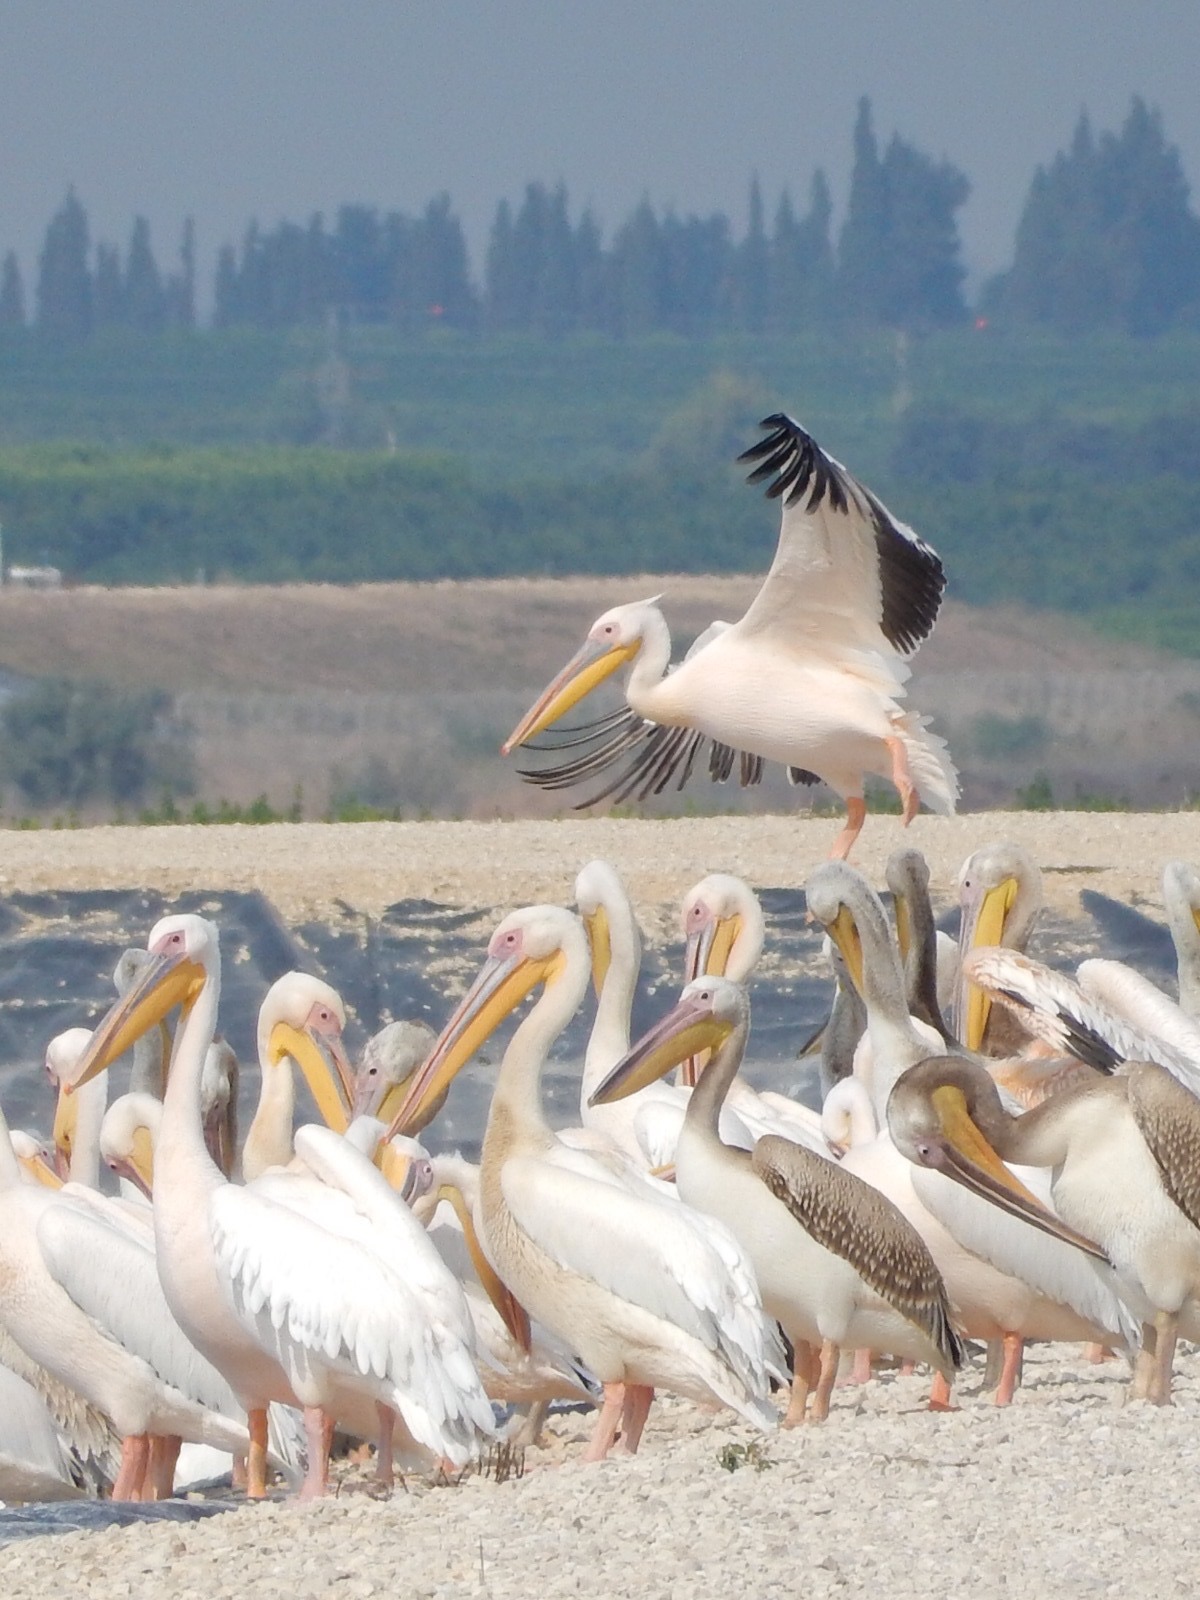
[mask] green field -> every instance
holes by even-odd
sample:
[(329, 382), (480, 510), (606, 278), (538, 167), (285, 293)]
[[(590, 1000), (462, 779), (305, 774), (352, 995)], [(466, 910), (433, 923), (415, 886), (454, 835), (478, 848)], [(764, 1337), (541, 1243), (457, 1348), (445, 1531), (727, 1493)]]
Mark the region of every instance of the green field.
[(788, 409), (944, 553), (955, 593), (976, 603), (1010, 599), (1093, 615), (1106, 627), (1196, 652), (1200, 538), (1200, 335), (1073, 340), (972, 328), (916, 340), (883, 333), (799, 339), (481, 340), (450, 334), (408, 339), (384, 327), (339, 333), (206, 332), (146, 338), (111, 330), (82, 346), (53, 348), (30, 332), (0, 338), (0, 506), (7, 560), (56, 563), (81, 580), (113, 581), (344, 579), (649, 570), (756, 570), (770, 558), (775, 513), (741, 483), (731, 458), (755, 437), (754, 421), (768, 410)]

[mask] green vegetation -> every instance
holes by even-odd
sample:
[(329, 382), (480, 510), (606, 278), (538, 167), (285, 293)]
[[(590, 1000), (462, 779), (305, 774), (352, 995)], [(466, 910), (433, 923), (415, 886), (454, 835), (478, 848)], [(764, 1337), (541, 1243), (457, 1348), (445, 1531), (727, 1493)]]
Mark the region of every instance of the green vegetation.
[(24, 801), (35, 807), (109, 802), (119, 806), (139, 799), (150, 789), (167, 783), (186, 793), (194, 783), (194, 772), (185, 732), (169, 722), (170, 697), (159, 691), (122, 691), (100, 683), (46, 679), (7, 701), (0, 716), (0, 775), (14, 785)]

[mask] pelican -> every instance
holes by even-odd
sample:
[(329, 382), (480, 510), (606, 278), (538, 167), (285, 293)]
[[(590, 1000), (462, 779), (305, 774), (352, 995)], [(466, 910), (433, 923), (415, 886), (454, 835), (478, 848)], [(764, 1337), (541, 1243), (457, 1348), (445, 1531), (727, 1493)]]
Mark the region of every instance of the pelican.
[[(728, 873), (711, 873), (685, 895), (680, 916), (686, 939), (685, 983), (703, 975), (722, 975), (738, 983), (747, 983), (756, 966), (765, 943), (765, 922), (758, 898), (745, 881)], [(823, 1157), (829, 1152), (820, 1128), (820, 1114), (778, 1092), (756, 1090), (742, 1078), (735, 1075), (727, 1089), (725, 1102), (741, 1119), (755, 1139), (774, 1133), (799, 1143)], [(682, 1081), (690, 1086), (695, 1082), (695, 1061), (688, 1060), (681, 1066)]]
[[(1007, 1405), (1015, 1393), (1025, 1339), (1102, 1341), (1125, 1332), (1129, 1317), (1071, 1252), (1061, 1252), (1047, 1264), (1037, 1236), (1025, 1226), (1008, 1249), (994, 1237), (1007, 1220), (936, 1173), (915, 1168), (899, 1153), (887, 1127), (887, 1109), (893, 1086), (903, 1072), (924, 1058), (946, 1051), (940, 1034), (909, 1016), (902, 973), (879, 900), (858, 873), (843, 863), (827, 863), (811, 874), (806, 890), (810, 911), (829, 929), (867, 1003), (871, 1101), (880, 1131), (876, 1140), (849, 1148), (841, 1166), (882, 1190), (920, 1232), (942, 1273), (957, 1318), (967, 1335), (1003, 1345), (1003, 1364), (996, 1391), (996, 1404)], [(936, 1379), (932, 1404), (945, 1405), (949, 1397)], [(1039, 1175), (1021, 1174), (1027, 1184), (1041, 1182)]]
[(269, 1173), (247, 1189), (231, 1185), (213, 1163), (201, 1137), (199, 1092), (205, 1054), (214, 1032), (221, 981), (217, 929), (203, 918), (187, 915), (162, 918), (147, 942), (153, 960), (98, 1027), (74, 1077), (77, 1086), (104, 1069), (140, 1033), (182, 1005), (160, 1128), (154, 1214), (159, 1275), (168, 1301), (184, 1332), (228, 1379), (250, 1419), (249, 1494), (265, 1493), (266, 1404), (274, 1400), (304, 1406), (310, 1468), (301, 1494), (310, 1497), (325, 1491), (328, 1455), (327, 1415), (335, 1418), (346, 1395), (381, 1406), (381, 1460), (390, 1444), (390, 1420), (398, 1411), (413, 1439), (459, 1465), (468, 1459), (492, 1417), (469, 1352), (469, 1321), (458, 1290), (419, 1226), (367, 1160), (331, 1130), (309, 1127), (296, 1133), (296, 1150), (326, 1183), (282, 1182), (292, 1175)]
[[(1015, 1117), (1004, 1110), (994, 1084), (978, 1064), (953, 1056), (918, 1064), (897, 1083), (889, 1117), (898, 1146), (911, 1161), (936, 1170), (1038, 1228), (1115, 1269), (1124, 1297), (1142, 1321), (1142, 1339), (1130, 1396), (1169, 1404), (1174, 1351), (1178, 1334), (1194, 1339), (1200, 1334), (1200, 1144), (1200, 1102), (1162, 1068), (1145, 1062), (1129, 1063), (1120, 1075), (1069, 1087), (1031, 1111)], [(1053, 1169), (1050, 1186), (1056, 1216), (1036, 1201), (1004, 1165), (1005, 1160)]]
[[(952, 942), (937, 932), (929, 892), (929, 867), (923, 855), (916, 849), (901, 849), (890, 854), (885, 869), (885, 876), (892, 898), (898, 945), (904, 967), (906, 992), (910, 1014), (935, 1030), (947, 1044), (954, 1043), (953, 1037), (944, 1019), (942, 1005), (942, 992), (953, 992), (957, 980), (956, 953)], [(949, 967), (953, 957), (954, 971), (943, 981), (943, 950), (947, 951), (945, 965)]]
[(242, 1152), (242, 1174), (248, 1183), (272, 1166), (286, 1166), (293, 1157), (294, 1085), (291, 1062), (299, 1064), (323, 1121), (337, 1132), (345, 1132), (352, 1093), (350, 1069), (341, 1040), (346, 1014), (340, 997), (331, 986), (310, 974), (294, 971), (285, 974), (270, 987), (260, 1007), (257, 1029), (257, 1048), (260, 1070), (260, 1097)]
[(1005, 1018), (991, 1019), (991, 999), (971, 984), (962, 969), (967, 957), (973, 948), (999, 946), (1024, 952), (1044, 902), (1040, 869), (1023, 847), (1010, 842), (997, 842), (975, 851), (964, 863), (959, 878), (961, 916), (959, 949), (960, 979), (955, 1018), (958, 1036), (966, 1049), (1001, 1056), (1022, 1054), (1029, 1038)]
[(744, 987), (725, 978), (706, 976), (687, 984), (675, 1009), (635, 1044), (595, 1093), (601, 1103), (658, 1078), (696, 1049), (713, 1050), (694, 1089), (676, 1155), (676, 1178), (682, 1200), (721, 1220), (745, 1247), (753, 1264), (766, 1312), (780, 1322), (795, 1348), (795, 1372), (786, 1425), (804, 1422), (812, 1377), (813, 1345), (820, 1349), (820, 1370), (813, 1410), (814, 1421), (826, 1418), (841, 1345), (849, 1343), (931, 1363), (949, 1383), (963, 1359), (941, 1276), (918, 1233), (878, 1191), (799, 1145), (775, 1135), (760, 1139), (749, 1156), (722, 1143), (718, 1130), (719, 1105), (740, 1064), (749, 1030), (750, 1008)]
[[(388, 1125), (401, 1103), (412, 1075), (424, 1060), (436, 1037), (433, 1028), (421, 1019), (400, 1019), (387, 1024), (369, 1039), (353, 1074), (352, 1112), (354, 1116), (369, 1115)], [(429, 1107), (430, 1120), (440, 1111), (440, 1103)]]
[(1186, 862), (1172, 861), (1164, 867), (1162, 880), (1164, 904), (1177, 956), (1178, 970), (1178, 992), (1180, 1008), (1191, 1018), (1200, 1020), (1200, 874)]
[(623, 1421), (622, 1449), (635, 1452), (656, 1386), (708, 1403), (718, 1400), (764, 1430), (777, 1424), (767, 1398), (768, 1373), (762, 1310), (749, 1261), (725, 1228), (674, 1200), (659, 1198), (647, 1183), (635, 1191), (589, 1154), (565, 1145), (548, 1126), (540, 1103), (540, 1077), (549, 1050), (582, 1002), (589, 979), (589, 945), (579, 919), (557, 907), (537, 905), (504, 917), (489, 942), (487, 962), (443, 1031), (396, 1118), (400, 1126), (445, 1087), (485, 1037), (540, 984), (543, 992), (515, 1031), (504, 1056), (491, 1104), (480, 1168), (480, 1219), (483, 1242), (500, 1275), (528, 1312), (560, 1336), (604, 1385), (604, 1402), (584, 1460), (597, 1461), (607, 1454)]
[(782, 526), (774, 562), (758, 595), (738, 623), (712, 629), (707, 641), (670, 672), (670, 634), (655, 599), (617, 606), (596, 619), (582, 648), (549, 684), (501, 747), (502, 755), (534, 738), (608, 677), (630, 662), (625, 712), (600, 720), (570, 742), (597, 747), (556, 770), (528, 776), (547, 787), (561, 787), (596, 774), (638, 745), (632, 768), (592, 800), (660, 792), (676, 775), (681, 788), (705, 739), (743, 753), (750, 764), (778, 759), (802, 782), (824, 779), (847, 804), (847, 820), (831, 851), (838, 858), (848, 854), (865, 820), (864, 778), (869, 773), (891, 778), (901, 796), (906, 824), (923, 802), (938, 812), (953, 813), (958, 792), (957, 775), (944, 743), (917, 713), (902, 709), (909, 658), (934, 627), (946, 579), (937, 554), (788, 416), (776, 413), (761, 424), (769, 433), (741, 458), (758, 462), (749, 481), (769, 479), (768, 496), (783, 499)]
[(75, 1391), (113, 1424), (122, 1439), (121, 1466), (112, 1490), (114, 1499), (141, 1498), (149, 1464), (151, 1438), (185, 1438), (231, 1452), (246, 1448), (245, 1424), (215, 1408), (225, 1396), (212, 1394), (203, 1365), (170, 1321), (154, 1317), (154, 1259), (145, 1242), (121, 1227), (113, 1207), (106, 1212), (78, 1185), (55, 1191), (23, 1182), (0, 1112), (0, 1279), (5, 1287), (0, 1316), (9, 1337), (29, 1360)]

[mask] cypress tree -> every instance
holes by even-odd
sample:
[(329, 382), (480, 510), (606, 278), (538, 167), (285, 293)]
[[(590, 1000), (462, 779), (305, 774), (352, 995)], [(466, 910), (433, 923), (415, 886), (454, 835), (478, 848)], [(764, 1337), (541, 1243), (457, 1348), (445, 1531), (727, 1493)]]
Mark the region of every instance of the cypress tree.
[(119, 251), (115, 245), (98, 240), (95, 250), (95, 264), (92, 295), (92, 310), (93, 322), (96, 327), (119, 323), (125, 321), (125, 305)]
[(39, 260), (39, 271), (36, 295), (36, 322), (39, 330), (57, 337), (72, 339), (85, 339), (92, 328), (92, 283), (88, 265), (89, 249), (89, 230), (86, 214), (72, 187), (60, 209), (50, 221)]
[(514, 222), (509, 201), (500, 200), (490, 233), (485, 268), (485, 313), (488, 326), (495, 330), (510, 329), (519, 326), (520, 298), (514, 237)]
[(11, 249), (5, 256), (0, 274), (0, 327), (24, 327), (26, 322), (25, 300), (23, 283), (17, 256)]
[(878, 322), (884, 295), (888, 222), (883, 173), (872, 123), (870, 100), (864, 96), (859, 102), (854, 134), (854, 160), (847, 211), (839, 242), (837, 274), (838, 302), (844, 314), (857, 321)]
[(750, 188), (747, 233), (734, 258), (738, 326), (747, 332), (761, 333), (767, 325), (769, 297), (770, 254), (765, 228), (764, 209), (759, 181), (755, 175)]
[(139, 215), (134, 222), (127, 258), (123, 288), (124, 316), (130, 326), (144, 333), (159, 333), (166, 324), (167, 304), (162, 280), (152, 251), (148, 221)]

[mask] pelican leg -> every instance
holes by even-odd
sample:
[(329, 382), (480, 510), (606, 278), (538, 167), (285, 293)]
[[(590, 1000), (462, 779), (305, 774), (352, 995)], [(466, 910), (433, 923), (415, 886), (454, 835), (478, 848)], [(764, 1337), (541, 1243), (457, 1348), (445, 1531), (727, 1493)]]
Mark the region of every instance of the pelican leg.
[(1085, 1347), (1084, 1351), (1085, 1359), (1091, 1364), (1095, 1365), (1104, 1363), (1114, 1358), (1115, 1353), (1111, 1347), (1106, 1344), (1097, 1342), (1089, 1342)]
[(1002, 1344), (1003, 1350), (1003, 1364), (998, 1384), (995, 1391), (994, 1404), (998, 1406), (1006, 1406), (1011, 1404), (1022, 1374), (1024, 1340), (1020, 1334), (1010, 1333), (1004, 1335)]
[(519, 1447), (532, 1447), (537, 1445), (541, 1439), (550, 1403), (547, 1399), (515, 1408), (506, 1431), (507, 1437), (512, 1444)]
[(928, 1409), (937, 1412), (948, 1412), (956, 1409), (952, 1402), (952, 1390), (950, 1382), (940, 1373), (935, 1373), (932, 1381)]
[(840, 1352), (839, 1347), (830, 1340), (824, 1340), (821, 1347), (819, 1375), (812, 1406), (811, 1417), (813, 1422), (822, 1422), (828, 1419), (832, 1391), (835, 1383)]
[(616, 1438), (623, 1410), (625, 1398), (625, 1385), (621, 1383), (604, 1383), (604, 1399), (590, 1440), (582, 1458), (586, 1462), (596, 1462), (605, 1459)]
[(625, 1397), (623, 1402), (620, 1429), (620, 1439), (617, 1449), (620, 1454), (631, 1455), (636, 1454), (654, 1395), (654, 1388), (644, 1385), (630, 1385), (625, 1385)]
[(142, 1497), (156, 1501), (171, 1498), (173, 1493), (175, 1470), (182, 1444), (181, 1437), (168, 1435), (151, 1435), (150, 1440), (147, 1480), (148, 1492)]
[(376, 1408), (379, 1426), (376, 1467), (376, 1482), (390, 1490), (394, 1483), (393, 1460), (393, 1436), (395, 1420), (395, 1413), (392, 1408), (377, 1401)]
[(830, 852), (830, 859), (843, 860), (847, 858), (864, 825), (866, 814), (865, 798), (860, 797), (848, 797), (846, 801), (847, 809), (847, 822), (835, 840)]
[(231, 1470), (231, 1487), (235, 1490), (245, 1491), (247, 1486), (247, 1457), (243, 1452), (233, 1455)]
[(1147, 1398), (1155, 1405), (1171, 1405), (1171, 1395), (1173, 1364), (1178, 1335), (1178, 1317), (1176, 1313), (1157, 1311), (1154, 1318), (1157, 1337), (1155, 1366)]
[(793, 1376), (789, 1404), (781, 1426), (790, 1428), (805, 1424), (809, 1393), (818, 1375), (814, 1371), (814, 1353), (807, 1341), (793, 1340)]
[(145, 1477), (149, 1458), (150, 1442), (148, 1434), (126, 1436), (122, 1441), (121, 1458), (118, 1474), (113, 1486), (111, 1498), (115, 1501), (139, 1501), (142, 1497), (142, 1487)]
[(248, 1411), (248, 1427), (250, 1442), (247, 1464), (246, 1494), (248, 1499), (261, 1499), (266, 1497), (266, 1463), (268, 1428), (266, 1408), (260, 1408)]
[(839, 1385), (862, 1385), (870, 1382), (872, 1373), (872, 1352), (868, 1349), (859, 1349), (854, 1352), (852, 1365), (849, 1373), (846, 1377), (839, 1380)]
[(900, 795), (903, 807), (903, 825), (907, 826), (919, 812), (920, 800), (912, 780), (907, 750), (903, 740), (897, 736), (886, 741), (892, 760), (892, 780)]
[(303, 1411), (308, 1455), (308, 1469), (298, 1497), (302, 1502), (322, 1497), (328, 1489), (329, 1437), (326, 1415), (322, 1408), (306, 1406)]
[(1132, 1378), (1128, 1394), (1128, 1400), (1144, 1400), (1150, 1398), (1150, 1391), (1157, 1364), (1157, 1352), (1158, 1334), (1155, 1322), (1143, 1322), (1141, 1344), (1134, 1361)]
[(986, 1343), (986, 1351), (984, 1373), (980, 1388), (980, 1393), (987, 1393), (995, 1390), (999, 1386), (1004, 1360), (1004, 1348), (1002, 1340), (989, 1339)]

